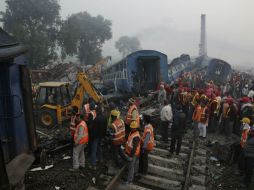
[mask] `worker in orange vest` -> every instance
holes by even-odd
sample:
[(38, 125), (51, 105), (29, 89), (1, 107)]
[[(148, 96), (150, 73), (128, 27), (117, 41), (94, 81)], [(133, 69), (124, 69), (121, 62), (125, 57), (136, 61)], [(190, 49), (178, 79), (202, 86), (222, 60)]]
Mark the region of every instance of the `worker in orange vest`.
[(239, 155), (240, 153), (238, 164), (239, 173), (238, 171), (237, 174), (243, 175), (244, 171), (246, 167), (245, 164), (244, 153), (243, 151), (245, 147), (249, 133), (251, 128), (249, 124), (250, 124), (250, 119), (246, 117), (245, 117), (241, 120), (242, 124), (242, 131), (240, 143), (240, 151)]
[(83, 122), (83, 115), (81, 115), (78, 113), (77, 115), (76, 113), (75, 125), (76, 123), (76, 128), (74, 136), (73, 156), (73, 169), (70, 171), (78, 171), (79, 168), (84, 168), (85, 166), (85, 158), (84, 149), (87, 144), (89, 139), (88, 134), (88, 128), (85, 122), (84, 120)]
[(130, 125), (132, 121), (136, 121), (136, 122), (139, 127), (140, 121), (139, 114), (137, 106), (135, 104), (135, 100), (131, 98), (130, 100), (129, 98), (128, 107), (129, 107), (125, 121), (125, 123), (128, 127)]
[(130, 125), (131, 131), (128, 137), (128, 139), (125, 147), (125, 151), (128, 157), (128, 171), (127, 184), (133, 183), (132, 182), (134, 177), (135, 167), (136, 161), (140, 154), (140, 142), (141, 138), (138, 129), (139, 126), (136, 121), (132, 121)]
[(111, 144), (111, 148), (113, 156), (113, 158), (117, 167), (119, 167), (121, 166), (120, 161), (118, 157), (119, 154), (122, 159), (125, 159), (125, 155), (121, 148), (121, 145), (123, 145), (126, 143), (125, 134), (125, 126), (123, 120), (119, 118), (119, 113), (121, 113), (117, 110), (112, 110), (110, 114), (112, 123), (111, 124), (109, 128), (109, 132)]
[(241, 139), (240, 142), (241, 148), (244, 148), (247, 140), (250, 129), (250, 124), (249, 126), (250, 122), (250, 119), (246, 117), (245, 117), (241, 120), (243, 124)]
[(195, 139), (199, 136), (200, 130), (199, 132), (198, 124), (200, 120), (201, 105), (200, 104), (198, 99), (195, 105), (195, 107), (192, 117), (193, 125), (193, 129), (194, 137)]
[(206, 137), (206, 129), (208, 125), (209, 114), (208, 109), (206, 105), (206, 100), (201, 100), (200, 103), (201, 107), (200, 114), (200, 118), (198, 123), (198, 127), (200, 132), (199, 137), (207, 138)]
[(141, 151), (139, 161), (139, 173), (146, 175), (148, 170), (148, 155), (153, 149), (155, 144), (154, 143), (154, 134), (153, 127), (150, 122), (151, 118), (149, 115), (144, 115), (144, 122), (145, 124), (144, 131), (143, 135), (141, 139)]

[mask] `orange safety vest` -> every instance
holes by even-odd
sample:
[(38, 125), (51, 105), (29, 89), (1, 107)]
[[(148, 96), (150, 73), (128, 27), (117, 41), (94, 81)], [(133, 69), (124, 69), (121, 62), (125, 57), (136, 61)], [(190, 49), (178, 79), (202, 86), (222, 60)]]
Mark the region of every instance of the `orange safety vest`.
[(201, 106), (201, 111), (200, 122), (206, 124), (208, 123), (208, 117), (206, 115), (206, 111), (207, 107), (206, 106), (202, 108)]
[(71, 116), (70, 127), (70, 132), (72, 137), (74, 137), (75, 132), (76, 128), (75, 119), (76, 119), (76, 115), (72, 115), (74, 116)]
[(89, 138), (88, 133), (88, 128), (86, 123), (84, 122), (86, 121), (82, 121), (77, 125), (74, 136), (74, 141), (75, 143), (79, 135), (78, 132), (79, 134), (79, 129), (82, 128), (83, 128), (83, 132), (82, 137), (79, 141), (78, 144), (84, 144), (88, 143)]
[(87, 104), (86, 104), (83, 106), (84, 118), (85, 121), (88, 121), (88, 119), (90, 111), (90, 106), (88, 102)]
[(125, 129), (124, 122), (120, 119), (116, 119), (112, 124), (112, 129), (113, 127), (115, 134), (114, 132), (114, 136), (112, 140), (112, 144), (115, 145), (121, 145), (125, 143), (126, 142), (125, 135)]
[(194, 111), (192, 118), (193, 121), (198, 122), (200, 121), (201, 113), (201, 106), (199, 105), (197, 105)]
[(146, 126), (145, 127), (144, 131), (141, 141), (142, 147), (144, 142), (144, 141), (146, 137), (147, 133), (150, 133), (150, 138), (147, 145), (147, 148), (145, 148), (149, 151), (152, 151), (154, 147), (155, 143), (154, 145), (154, 135), (153, 128), (151, 124), (149, 124)]
[(140, 120), (138, 110), (136, 105), (134, 104), (132, 105), (131, 105), (127, 113), (126, 119), (125, 122), (128, 126), (133, 120), (132, 119), (132, 112), (135, 110), (137, 110), (137, 115), (135, 120), (139, 126)]
[[(128, 137), (128, 138), (125, 148), (125, 152), (129, 155), (130, 155), (133, 148), (133, 140), (136, 136), (137, 137), (140, 139), (140, 135), (138, 131), (134, 131), (136, 132), (131, 132)], [(138, 156), (140, 155), (140, 141), (136, 149), (135, 155)]]
[(205, 113), (207, 108), (205, 107), (203, 108), (199, 105), (198, 105), (195, 110), (193, 114), (193, 118), (192, 116), (193, 121), (205, 123), (207, 123), (207, 118), (206, 120)]

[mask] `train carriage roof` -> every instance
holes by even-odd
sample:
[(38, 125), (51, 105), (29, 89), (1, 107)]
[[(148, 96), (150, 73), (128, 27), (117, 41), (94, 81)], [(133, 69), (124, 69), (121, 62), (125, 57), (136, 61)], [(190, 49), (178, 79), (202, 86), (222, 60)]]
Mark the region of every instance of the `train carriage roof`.
[(16, 39), (11, 36), (7, 33), (1, 28), (0, 29), (0, 61), (6, 60), (7, 59), (14, 58), (26, 52), (27, 52), (27, 48), (26, 48), (18, 43)]
[(167, 57), (167, 55), (161, 52), (154, 50), (138, 50), (140, 51), (136, 51), (132, 53), (131, 53), (119, 61), (116, 62), (108, 66), (107, 68), (110, 68), (120, 63), (125, 61), (127, 58), (132, 56), (136, 54), (150, 53), (148, 52), (153, 53), (154, 53), (162, 55), (166, 57)]

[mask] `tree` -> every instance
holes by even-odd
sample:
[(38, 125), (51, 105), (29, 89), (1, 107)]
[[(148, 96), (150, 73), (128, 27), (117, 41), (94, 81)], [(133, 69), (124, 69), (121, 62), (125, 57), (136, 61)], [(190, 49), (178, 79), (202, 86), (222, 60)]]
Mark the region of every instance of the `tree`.
[(29, 63), (32, 68), (39, 68), (47, 65), (49, 60), (55, 59), (57, 56), (55, 50), (58, 30), (60, 22), (60, 18), (59, 14), (60, 6), (57, 0), (6, 0), (6, 11), (1, 13), (2, 17), (3, 26), (6, 31), (10, 33), (18, 40), (26, 45), (29, 49)]
[(73, 14), (65, 21), (64, 21), (60, 31), (59, 45), (62, 49), (62, 57), (64, 58), (66, 54), (72, 56), (77, 55), (81, 63), (87, 65), (96, 63), (101, 57), (101, 48), (105, 41), (111, 39), (112, 35), (111, 28), (111, 22), (100, 15), (93, 17), (87, 12), (81, 12), (79, 13)]
[(124, 57), (131, 53), (140, 49), (140, 42), (138, 38), (134, 37), (123, 36), (121, 37), (117, 40), (115, 44), (115, 48), (118, 49), (119, 53)]

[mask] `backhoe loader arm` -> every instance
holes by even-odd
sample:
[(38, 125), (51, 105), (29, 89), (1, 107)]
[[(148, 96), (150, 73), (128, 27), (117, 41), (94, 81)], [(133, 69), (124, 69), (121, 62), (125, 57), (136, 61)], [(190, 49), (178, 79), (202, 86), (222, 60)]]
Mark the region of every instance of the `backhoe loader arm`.
[(101, 94), (91, 82), (85, 74), (81, 72), (80, 71), (77, 75), (77, 79), (81, 85), (84, 89), (85, 93), (86, 93), (97, 103), (102, 102), (103, 100), (103, 96)]

